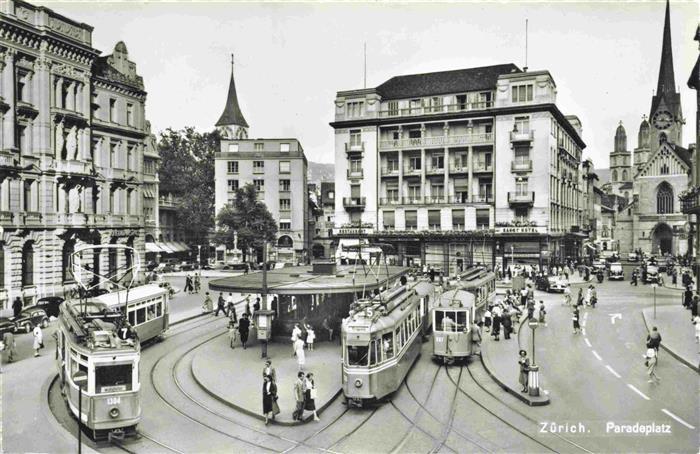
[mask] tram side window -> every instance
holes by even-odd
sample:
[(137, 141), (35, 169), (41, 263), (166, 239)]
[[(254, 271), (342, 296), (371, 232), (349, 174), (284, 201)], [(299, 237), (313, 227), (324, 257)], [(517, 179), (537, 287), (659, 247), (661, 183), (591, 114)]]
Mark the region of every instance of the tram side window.
[(136, 311), (132, 310), (131, 309), (128, 313), (128, 320), (130, 325), (134, 326), (136, 323)]
[(403, 344), (401, 335), (401, 331), (400, 327), (397, 327), (395, 331), (396, 349), (397, 353), (403, 346)]
[(390, 359), (394, 356), (393, 345), (393, 333), (389, 332), (390, 333), (385, 333), (382, 337), (383, 356), (384, 360)]
[(435, 310), (434, 313), (434, 329), (439, 330), (441, 330), (442, 326), (442, 322), (444, 317), (444, 311), (439, 310)]
[(347, 354), (348, 361), (348, 365), (353, 366), (366, 366), (368, 361), (368, 346), (351, 346), (351, 345), (347, 347), (348, 356)]
[(456, 313), (457, 321), (457, 325), (456, 327), (457, 331), (466, 331), (468, 327), (467, 320), (467, 312), (465, 311), (459, 311), (457, 312)]
[(155, 319), (156, 317), (155, 307), (152, 305), (151, 305), (147, 307), (147, 321), (149, 321)]
[(95, 367), (95, 386), (96, 392), (101, 393), (121, 391), (127, 391), (132, 389), (132, 364), (121, 364), (117, 365), (108, 365)]
[(162, 302), (160, 301), (158, 301), (155, 306), (156, 308), (156, 315), (157, 317), (161, 317), (162, 315)]
[(144, 323), (146, 320), (146, 308), (140, 308), (136, 310), (136, 325)]
[(377, 341), (373, 339), (370, 343), (369, 350), (369, 365), (372, 366), (376, 365), (379, 362), (378, 357)]

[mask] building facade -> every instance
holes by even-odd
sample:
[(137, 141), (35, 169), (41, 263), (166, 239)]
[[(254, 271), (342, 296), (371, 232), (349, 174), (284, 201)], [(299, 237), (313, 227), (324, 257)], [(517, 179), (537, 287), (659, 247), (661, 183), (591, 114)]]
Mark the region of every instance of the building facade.
[(556, 106), (556, 85), (548, 71), (524, 72), (511, 63), (486, 67), (395, 77), (375, 88), (338, 92), (335, 101), (335, 120), (331, 125), (335, 131), (336, 194), (335, 223), (340, 235), (368, 235), (395, 245), (395, 260), (405, 265), (420, 263), (454, 271), (469, 262), (508, 265), (514, 262), (547, 264), (576, 254), (580, 247), (578, 234), (570, 238), (571, 226), (580, 226), (582, 218), (580, 175), (581, 151), (585, 146), (581, 138), (581, 126), (578, 118), (564, 116)]
[[(48, 9), (17, 0), (7, 0), (0, 5), (0, 81), (0, 228), (2, 245), (0, 261), (3, 290), (0, 295), (3, 307), (17, 296), (29, 303), (38, 297), (63, 293), (72, 283), (68, 259), (74, 250), (83, 245), (122, 244), (133, 246), (143, 261), (145, 218), (155, 221), (155, 212), (145, 211), (157, 194), (157, 172), (147, 145), (150, 131), (144, 113), (146, 94), (143, 82), (122, 41), (117, 43), (111, 55), (102, 56), (91, 44), (92, 27), (72, 20)], [(105, 275), (133, 262), (131, 255), (103, 249), (94, 254), (91, 265)], [(146, 186), (151, 192), (143, 193)]]
[(335, 210), (335, 195), (334, 182), (326, 181), (322, 181), (316, 193), (316, 201), (317, 205), (315, 229), (314, 231), (312, 249), (312, 258), (316, 259), (323, 258), (329, 258), (334, 255), (333, 238), (333, 234)]

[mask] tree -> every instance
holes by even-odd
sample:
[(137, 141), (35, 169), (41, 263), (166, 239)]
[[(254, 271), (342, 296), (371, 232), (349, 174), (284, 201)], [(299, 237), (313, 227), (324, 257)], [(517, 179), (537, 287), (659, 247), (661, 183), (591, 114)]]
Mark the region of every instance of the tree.
[(236, 190), (233, 200), (229, 204), (225, 205), (217, 215), (216, 220), (218, 228), (216, 239), (217, 243), (226, 245), (229, 250), (234, 248), (234, 233), (237, 234), (237, 245), (243, 254), (243, 259), (247, 260), (247, 251), (251, 248), (257, 250), (261, 249), (264, 241), (270, 242), (275, 240), (277, 231), (277, 223), (263, 202), (259, 201), (257, 191), (254, 185), (250, 183)]
[(159, 190), (161, 194), (172, 194), (177, 201), (176, 222), (185, 230), (187, 238), (194, 244), (206, 244), (208, 235), (214, 226), (214, 157), (216, 152), (220, 150), (220, 137), (217, 131), (200, 133), (190, 126), (184, 129), (176, 131), (169, 128), (159, 136), (158, 150), (162, 161), (159, 170)]

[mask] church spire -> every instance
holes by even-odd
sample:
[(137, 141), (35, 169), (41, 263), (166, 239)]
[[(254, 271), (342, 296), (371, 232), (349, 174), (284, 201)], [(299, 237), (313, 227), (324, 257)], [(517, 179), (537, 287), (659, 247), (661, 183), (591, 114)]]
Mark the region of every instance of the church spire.
[(231, 58), (231, 75), (229, 85), (228, 93), (224, 110), (221, 116), (215, 126), (223, 128), (228, 127), (233, 130), (238, 129), (247, 129), (249, 126), (243, 115), (238, 102), (234, 77), (234, 56), (232, 53)]
[(669, 0), (667, 0), (666, 4), (664, 28), (663, 33), (662, 53), (661, 57), (656, 95), (661, 95), (668, 93), (675, 93), (676, 91), (673, 63), (670, 21), (670, 5)]

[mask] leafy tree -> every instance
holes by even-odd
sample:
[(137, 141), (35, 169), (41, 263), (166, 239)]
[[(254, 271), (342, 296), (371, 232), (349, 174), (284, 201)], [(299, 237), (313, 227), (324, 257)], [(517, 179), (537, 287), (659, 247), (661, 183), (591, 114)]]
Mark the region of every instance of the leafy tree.
[(218, 229), (216, 237), (217, 243), (226, 245), (228, 249), (234, 248), (234, 231), (237, 235), (237, 245), (243, 254), (243, 259), (247, 261), (247, 251), (251, 248), (257, 250), (261, 249), (264, 241), (270, 242), (275, 240), (277, 231), (277, 223), (263, 202), (259, 201), (255, 186), (249, 183), (237, 190), (233, 199), (221, 209), (216, 218)]
[(176, 222), (185, 230), (186, 236), (193, 244), (206, 244), (208, 235), (214, 226), (214, 157), (216, 152), (220, 150), (220, 137), (218, 131), (200, 133), (190, 126), (182, 130), (169, 129), (161, 133), (158, 147), (161, 163), (159, 170), (160, 183), (159, 188), (161, 195), (172, 194), (177, 201)]

